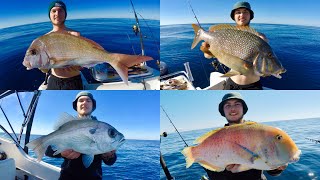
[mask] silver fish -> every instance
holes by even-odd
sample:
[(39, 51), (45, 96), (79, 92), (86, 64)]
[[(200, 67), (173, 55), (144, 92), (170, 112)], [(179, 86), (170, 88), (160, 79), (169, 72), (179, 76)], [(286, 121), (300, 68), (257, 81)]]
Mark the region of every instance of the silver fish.
[(113, 127), (107, 123), (92, 119), (88, 118), (83, 119), (76, 118), (66, 113), (61, 116), (59, 123), (56, 127), (55, 131), (47, 135), (41, 137), (33, 141), (28, 143), (26, 146), (34, 150), (37, 156), (37, 160), (40, 161), (49, 145), (51, 145), (52, 149), (55, 151), (54, 155), (56, 155), (67, 149), (72, 149), (78, 152), (83, 154), (82, 159), (83, 163), (86, 168), (90, 166), (94, 158), (94, 155), (101, 154), (115, 150), (125, 142), (124, 136)]

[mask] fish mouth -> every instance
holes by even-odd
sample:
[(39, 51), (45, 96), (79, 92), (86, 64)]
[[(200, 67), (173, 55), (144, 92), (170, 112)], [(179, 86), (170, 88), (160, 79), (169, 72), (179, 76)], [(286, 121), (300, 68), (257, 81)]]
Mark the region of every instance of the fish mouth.
[(25, 60), (24, 60), (22, 64), (28, 69), (26, 70), (30, 70), (31, 68), (32, 67), (30, 62)]
[(289, 161), (290, 163), (294, 163), (299, 161), (301, 153), (301, 150), (298, 150), (294, 155)]

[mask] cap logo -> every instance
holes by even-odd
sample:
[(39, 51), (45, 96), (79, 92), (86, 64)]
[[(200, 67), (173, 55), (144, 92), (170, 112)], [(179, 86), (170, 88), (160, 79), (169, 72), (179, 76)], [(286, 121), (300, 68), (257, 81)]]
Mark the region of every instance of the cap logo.
[(63, 5), (59, 3), (55, 3), (55, 7), (63, 7)]

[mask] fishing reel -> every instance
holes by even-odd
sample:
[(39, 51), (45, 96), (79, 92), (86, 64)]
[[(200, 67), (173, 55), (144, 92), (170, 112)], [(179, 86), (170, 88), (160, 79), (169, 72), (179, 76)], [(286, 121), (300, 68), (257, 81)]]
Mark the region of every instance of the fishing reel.
[(4, 160), (7, 159), (7, 156), (5, 152), (0, 152), (0, 160)]
[(132, 27), (133, 31), (135, 34), (135, 35), (139, 35), (138, 34), (140, 31), (137, 25), (133, 25)]

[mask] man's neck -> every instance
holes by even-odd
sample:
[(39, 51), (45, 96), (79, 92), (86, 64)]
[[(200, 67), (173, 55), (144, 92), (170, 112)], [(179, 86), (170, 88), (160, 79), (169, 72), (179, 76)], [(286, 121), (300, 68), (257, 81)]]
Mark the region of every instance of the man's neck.
[(86, 115), (82, 115), (78, 114), (78, 117), (81, 118), (85, 118), (89, 117), (90, 119), (91, 115), (91, 114)]
[(228, 124), (231, 125), (240, 124), (244, 122), (244, 119), (239, 120), (241, 121), (234, 122), (230, 122), (230, 120)]
[(51, 31), (56, 32), (66, 31), (67, 29), (65, 25), (63, 24), (59, 25), (53, 25), (53, 30)]

